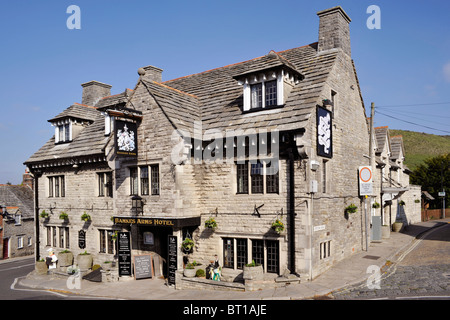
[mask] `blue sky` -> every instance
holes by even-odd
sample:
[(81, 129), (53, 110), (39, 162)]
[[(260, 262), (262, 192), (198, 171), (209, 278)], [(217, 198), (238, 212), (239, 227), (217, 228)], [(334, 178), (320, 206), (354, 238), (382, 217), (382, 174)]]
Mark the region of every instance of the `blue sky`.
[[(301, 1), (280, 0), (236, 1), (232, 0), (184, 1), (65, 0), (45, 1), (3, 1), (0, 7), (0, 37), (2, 45), (0, 64), (0, 132), (1, 136), (0, 183), (19, 184), (25, 168), (22, 163), (53, 135), (53, 129), (47, 121), (75, 102), (81, 102), (81, 83), (96, 80), (113, 85), (112, 94), (120, 93), (126, 88), (133, 88), (138, 78), (137, 68), (151, 64), (164, 69), (163, 81), (265, 55), (271, 50), (280, 51), (316, 42), (318, 37), (318, 11), (338, 5), (342, 6), (352, 20), (350, 27), (352, 50), (366, 108), (374, 101), (376, 107), (375, 126), (388, 126), (392, 129), (401, 129), (445, 135), (450, 135), (450, 29), (450, 2), (442, 0), (414, 1)], [(66, 11), (69, 5), (78, 5), (81, 11), (81, 30), (70, 30), (65, 23), (70, 16)], [(381, 11), (381, 30), (369, 30), (365, 22), (371, 15), (366, 12), (369, 5), (378, 5)], [(405, 119), (409, 124), (393, 118)]]

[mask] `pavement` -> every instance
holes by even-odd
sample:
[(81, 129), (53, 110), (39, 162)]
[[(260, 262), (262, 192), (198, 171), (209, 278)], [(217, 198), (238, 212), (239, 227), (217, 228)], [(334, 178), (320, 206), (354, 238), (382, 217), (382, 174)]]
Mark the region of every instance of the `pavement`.
[(390, 272), (393, 268), (404, 256), (422, 234), (431, 229), (450, 223), (450, 218), (428, 221), (410, 225), (400, 232), (390, 232), (390, 238), (375, 242), (371, 242), (367, 251), (361, 251), (356, 253), (333, 266), (327, 271), (311, 281), (302, 281), (298, 284), (291, 284), (284, 287), (242, 292), (200, 289), (190, 289), (176, 290), (175, 288), (166, 286), (164, 279), (142, 279), (138, 280), (130, 279), (124, 281), (122, 277), (118, 282), (94, 282), (83, 280), (78, 284), (50, 275), (36, 275), (34, 271), (18, 281), (20, 285), (28, 288), (50, 290), (63, 293), (72, 293), (84, 296), (131, 300), (291, 300), (314, 299), (326, 299), (333, 292), (338, 292), (344, 288), (367, 280), (372, 273), (368, 270), (369, 266), (378, 266), (382, 274)]

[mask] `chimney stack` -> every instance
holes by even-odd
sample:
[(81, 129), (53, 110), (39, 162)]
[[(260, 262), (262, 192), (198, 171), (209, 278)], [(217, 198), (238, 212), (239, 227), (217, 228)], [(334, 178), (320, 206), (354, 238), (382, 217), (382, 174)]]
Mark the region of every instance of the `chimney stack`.
[(318, 53), (335, 48), (340, 48), (345, 53), (351, 57), (350, 33), (349, 28), (350, 18), (340, 6), (339, 6), (321, 11), (316, 14), (320, 17), (319, 28)]
[(138, 73), (141, 77), (143, 79), (147, 81), (154, 81), (160, 83), (162, 82), (162, 69), (149, 65), (150, 66), (143, 67), (138, 69)]
[(33, 178), (27, 169), (26, 171), (25, 169), (25, 173), (23, 174), (23, 178), (22, 185), (27, 186), (33, 190)]
[(111, 95), (111, 90), (112, 86), (107, 84), (102, 83), (97, 81), (91, 81), (80, 85), (83, 87), (82, 98), (82, 104), (90, 106), (94, 106), (102, 98)]

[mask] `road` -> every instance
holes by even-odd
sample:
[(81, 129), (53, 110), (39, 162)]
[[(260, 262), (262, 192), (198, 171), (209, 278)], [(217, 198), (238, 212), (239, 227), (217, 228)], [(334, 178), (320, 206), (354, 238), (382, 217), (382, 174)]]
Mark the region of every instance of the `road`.
[(336, 292), (332, 293), (334, 299), (356, 300), (365, 299), (389, 300), (414, 299), (426, 300), (431, 299), (435, 300), (439, 299), (450, 300), (450, 224), (447, 224), (431, 230), (426, 233), (419, 239), (415, 240), (411, 247), (400, 256), (397, 263), (385, 274), (381, 276), (380, 281), (376, 283), (372, 280), (363, 282)]
[(20, 258), (8, 260), (0, 260), (0, 301), (3, 300), (83, 300), (92, 299), (93, 297), (82, 296), (73, 294), (57, 292), (53, 291), (27, 288), (20, 286), (20, 278), (24, 277), (33, 270), (35, 265), (33, 256), (28, 258)]

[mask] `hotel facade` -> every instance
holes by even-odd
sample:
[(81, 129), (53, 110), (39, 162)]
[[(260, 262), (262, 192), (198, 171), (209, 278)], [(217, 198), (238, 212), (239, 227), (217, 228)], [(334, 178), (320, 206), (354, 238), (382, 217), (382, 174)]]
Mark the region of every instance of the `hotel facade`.
[[(97, 81), (84, 82), (81, 103), (75, 103), (49, 121), (55, 129), (55, 135), (25, 162), (35, 179), (36, 207), (37, 258), (44, 256), (50, 246), (58, 252), (68, 249), (75, 254), (86, 252), (93, 254), (95, 264), (121, 259), (117, 236), (123, 236), (130, 241), (131, 257), (151, 254), (154, 258), (154, 272), (179, 282), (184, 267), (195, 260), (205, 266), (217, 255), (222, 269), (223, 280), (238, 281), (246, 264), (252, 261), (263, 266), (264, 279), (270, 282), (281, 276), (292, 275), (303, 280), (313, 279), (338, 262), (365, 248), (370, 238), (370, 218), (382, 212), (367, 209), (365, 197), (360, 196), (358, 170), (361, 166), (376, 166), (376, 141), (370, 145), (370, 128), (351, 51), (349, 25), (351, 20), (341, 7), (320, 11), (318, 42), (278, 52), (274, 51), (250, 60), (163, 82), (161, 69), (153, 66), (139, 68), (137, 85), (121, 94), (111, 95), (111, 86)], [(186, 238), (192, 240), (194, 248), (183, 250), (182, 244)], [(174, 249), (168, 239), (176, 243), (174, 261)], [(356, 207), (356, 211), (350, 214), (349, 207)], [(375, 196), (382, 197), (380, 189)]]

